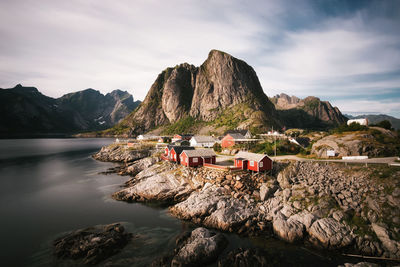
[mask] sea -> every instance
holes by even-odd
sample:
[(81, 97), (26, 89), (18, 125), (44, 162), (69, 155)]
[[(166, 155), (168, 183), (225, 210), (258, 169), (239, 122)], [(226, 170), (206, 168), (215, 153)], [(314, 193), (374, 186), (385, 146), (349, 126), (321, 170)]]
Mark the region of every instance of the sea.
[[(132, 177), (104, 173), (108, 168), (115, 167), (117, 163), (107, 163), (94, 160), (91, 156), (103, 146), (113, 143), (115, 139), (99, 138), (48, 138), (44, 139), (0, 139), (0, 266), (80, 266), (79, 261), (58, 259), (53, 255), (53, 240), (71, 231), (96, 225), (120, 222), (135, 238), (118, 254), (99, 264), (99, 266), (148, 266), (157, 258), (173, 251), (176, 237), (188, 230), (194, 229), (196, 226), (171, 216), (166, 207), (117, 201), (111, 198), (111, 194), (121, 189), (123, 184)], [(277, 266), (336, 266), (340, 263), (354, 261), (343, 257), (339, 254), (326, 253), (301, 245), (292, 245), (270, 237), (250, 238), (224, 232), (229, 241), (229, 245), (220, 257), (225, 257), (230, 251), (240, 248), (256, 248), (288, 260), (278, 262)]]

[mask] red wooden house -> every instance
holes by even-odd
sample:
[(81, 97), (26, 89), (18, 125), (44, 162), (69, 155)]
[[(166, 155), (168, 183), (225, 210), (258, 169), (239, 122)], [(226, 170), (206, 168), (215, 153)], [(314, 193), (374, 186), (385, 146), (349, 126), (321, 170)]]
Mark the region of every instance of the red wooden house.
[(228, 148), (234, 146), (234, 145), (242, 142), (247, 139), (241, 134), (237, 133), (228, 133), (221, 141), (221, 147), (224, 148)]
[(259, 154), (241, 151), (236, 155), (235, 156), (234, 163), (235, 167), (239, 167), (243, 169), (244, 170), (250, 170), (259, 172), (260, 171), (271, 170), (272, 168), (272, 161), (268, 156), (268, 155), (263, 154)]
[(210, 149), (200, 149), (196, 150), (183, 150), (180, 156), (180, 161), (182, 165), (189, 167), (193, 167), (202, 166), (204, 162), (205, 163), (215, 164), (216, 160), (216, 155), (214, 151)]
[[(173, 161), (179, 163), (180, 163), (180, 154), (181, 154), (183, 150), (194, 150), (194, 147), (186, 146), (167, 146), (166, 151), (167, 153), (166, 158), (171, 161)], [(167, 150), (168, 148), (168, 152)]]

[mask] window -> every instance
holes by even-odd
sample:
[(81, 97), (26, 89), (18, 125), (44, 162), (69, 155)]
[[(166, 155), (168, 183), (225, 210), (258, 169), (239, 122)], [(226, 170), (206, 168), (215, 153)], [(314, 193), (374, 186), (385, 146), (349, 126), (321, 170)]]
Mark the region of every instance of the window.
[(193, 158), (193, 163), (198, 163), (198, 158)]
[(254, 161), (250, 161), (250, 166), (254, 166)]
[(260, 161), (259, 166), (261, 169), (263, 167), (263, 163), (264, 162)]

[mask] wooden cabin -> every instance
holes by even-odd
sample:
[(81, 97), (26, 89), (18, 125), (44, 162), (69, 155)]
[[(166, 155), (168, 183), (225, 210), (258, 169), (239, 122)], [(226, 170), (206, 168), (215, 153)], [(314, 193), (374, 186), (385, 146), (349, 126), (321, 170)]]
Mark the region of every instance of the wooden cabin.
[(168, 150), (168, 157), (167, 155), (168, 160), (173, 161), (179, 163), (180, 163), (180, 154), (181, 154), (183, 150), (194, 150), (194, 147), (186, 146), (167, 146)]
[(223, 148), (227, 148), (232, 147), (236, 144), (238, 144), (246, 140), (246, 139), (242, 134), (236, 133), (231, 133), (224, 136), (224, 137), (221, 141), (221, 147)]
[(260, 154), (241, 151), (239, 153), (235, 155), (234, 159), (234, 163), (235, 167), (238, 167), (244, 170), (249, 170), (258, 172), (261, 171), (271, 170), (272, 168), (272, 159), (269, 158), (268, 155), (264, 154)]
[(216, 162), (216, 155), (214, 151), (210, 149), (200, 149), (196, 150), (183, 150), (180, 156), (180, 163), (185, 166), (189, 167), (193, 167), (202, 166), (204, 162), (205, 163), (215, 164)]

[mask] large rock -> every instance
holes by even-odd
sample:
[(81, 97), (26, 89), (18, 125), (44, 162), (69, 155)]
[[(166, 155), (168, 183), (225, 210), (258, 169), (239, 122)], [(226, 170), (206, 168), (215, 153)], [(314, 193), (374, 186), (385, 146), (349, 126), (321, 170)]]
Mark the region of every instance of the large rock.
[(149, 168), (139, 173), (131, 186), (115, 193), (112, 195), (114, 199), (125, 201), (153, 201), (174, 202), (183, 200), (194, 190), (185, 178), (178, 174), (180, 173), (169, 169), (168, 165), (154, 165)]
[(131, 234), (127, 233), (122, 225), (118, 224), (101, 225), (76, 231), (61, 237), (54, 241), (54, 252), (57, 257), (61, 258), (80, 259), (85, 264), (96, 264), (105, 259), (117, 253), (128, 243), (131, 238)]
[(130, 174), (130, 175), (134, 176), (140, 172), (148, 168), (154, 164), (160, 161), (161, 160), (157, 157), (147, 157), (136, 161), (131, 165), (127, 168), (126, 173)]
[(102, 147), (100, 151), (93, 155), (93, 158), (97, 160), (108, 162), (130, 162), (138, 160), (143, 158), (148, 157), (151, 155), (151, 151), (147, 149), (141, 150), (137, 150), (131, 149), (127, 147), (124, 145), (119, 145), (113, 144), (108, 146)]
[(305, 228), (305, 226), (300, 222), (291, 218), (287, 219), (280, 213), (275, 217), (273, 221), (273, 229), (275, 234), (280, 238), (288, 242), (292, 243), (303, 239)]
[(232, 251), (223, 259), (218, 262), (218, 267), (249, 267), (258, 266), (262, 267), (267, 266), (271, 266), (269, 259), (258, 250), (252, 249), (239, 249), (235, 251)]
[(196, 223), (203, 223), (205, 226), (219, 229), (227, 231), (233, 231), (243, 224), (249, 219), (254, 216), (256, 211), (253, 206), (245, 200), (236, 199), (226, 194), (226, 189), (221, 187), (211, 186), (203, 191), (193, 193), (186, 200), (170, 208), (171, 213), (179, 218), (183, 219), (190, 220)]
[(248, 201), (243, 200), (239, 200), (234, 198), (228, 199), (222, 199), (218, 201), (215, 211), (210, 214), (209, 216), (204, 219), (203, 224), (206, 226), (219, 229), (226, 231), (231, 231), (235, 230), (239, 226), (243, 224), (248, 220), (254, 216), (255, 216), (256, 212), (252, 205), (249, 205)]
[(383, 247), (388, 251), (389, 251), (392, 256), (396, 258), (400, 258), (400, 242), (391, 239), (388, 230), (382, 225), (378, 225), (380, 224), (373, 223), (371, 226), (373, 230), (379, 239), (382, 243)]
[(348, 228), (344, 225), (337, 221), (332, 218), (324, 218), (322, 219), (316, 220), (308, 230), (309, 236), (310, 234), (310, 239), (315, 245), (319, 245), (325, 248), (332, 249), (336, 249), (346, 247), (352, 243), (354, 239)]
[(270, 197), (277, 191), (278, 187), (276, 184), (272, 183), (263, 183), (260, 188), (260, 195), (261, 201), (265, 201), (266, 200)]
[(228, 242), (223, 234), (213, 232), (205, 228), (200, 227), (193, 230), (190, 236), (187, 240), (181, 241), (184, 244), (180, 244), (180, 246), (172, 260), (171, 266), (203, 266), (208, 263), (215, 261), (219, 255), (225, 248), (227, 246)]

